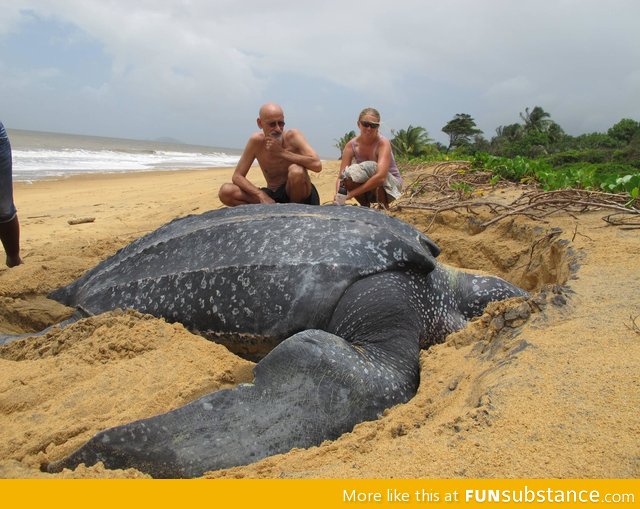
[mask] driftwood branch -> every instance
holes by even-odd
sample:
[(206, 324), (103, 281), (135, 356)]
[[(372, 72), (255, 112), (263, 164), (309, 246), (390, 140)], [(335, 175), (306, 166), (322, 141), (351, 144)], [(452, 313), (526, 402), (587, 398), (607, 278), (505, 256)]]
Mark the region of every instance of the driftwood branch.
[(80, 224), (91, 223), (95, 221), (95, 217), (87, 217), (83, 218), (76, 218), (68, 220), (67, 223), (70, 225), (76, 225)]
[(631, 324), (630, 325), (625, 323), (625, 325), (628, 329), (637, 334), (640, 335), (640, 327), (636, 321), (640, 316), (640, 315), (633, 317), (633, 315), (630, 315)]
[[(487, 209), (494, 216), (480, 225), (483, 229), (510, 217), (522, 216), (542, 221), (547, 217), (560, 211), (572, 214), (598, 210), (609, 210), (615, 212), (602, 219), (607, 223), (626, 229), (640, 229), (640, 200), (635, 200), (630, 204), (628, 195), (576, 189), (544, 191), (530, 184), (515, 184), (495, 177), (491, 172), (472, 170), (469, 161), (449, 161), (430, 166), (424, 165), (405, 169), (405, 175), (413, 178), (402, 197), (393, 204), (392, 209), (398, 210), (403, 208), (427, 210), (433, 212), (435, 218), (439, 213), (450, 211), (478, 214), (477, 209)], [(521, 196), (512, 202), (506, 204), (478, 198), (497, 188), (515, 186), (523, 191)]]

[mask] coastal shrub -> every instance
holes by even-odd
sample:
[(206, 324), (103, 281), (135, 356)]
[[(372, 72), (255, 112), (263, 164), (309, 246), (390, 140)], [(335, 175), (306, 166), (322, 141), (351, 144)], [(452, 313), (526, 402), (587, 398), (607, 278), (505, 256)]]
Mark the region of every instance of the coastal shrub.
[(637, 199), (640, 195), (640, 172), (636, 172), (634, 173), (627, 173), (621, 176), (613, 174), (606, 175), (602, 180), (600, 187), (603, 190), (607, 192), (618, 193), (628, 193), (632, 199)]
[(545, 160), (554, 167), (559, 167), (568, 164), (583, 162), (592, 163), (603, 163), (611, 161), (612, 157), (612, 151), (605, 149), (589, 149), (587, 150), (570, 150), (553, 154), (545, 157)]
[(545, 191), (571, 188), (593, 190), (600, 190), (613, 193), (627, 193), (632, 200), (637, 198), (640, 193), (640, 173), (637, 168), (629, 164), (613, 163), (600, 163), (578, 162), (555, 167), (550, 164), (547, 159), (530, 160), (519, 156), (512, 158), (499, 157), (484, 153), (479, 153), (473, 159), (473, 167), (492, 171), (498, 177), (516, 182), (537, 181)]
[(416, 165), (424, 163), (437, 162), (451, 160), (453, 156), (440, 151), (435, 145), (430, 145), (424, 154), (417, 156), (398, 155), (394, 150), (394, 155), (398, 163), (410, 165)]
[(504, 179), (518, 182), (522, 182), (534, 178), (539, 174), (554, 170), (551, 165), (542, 159), (533, 160), (518, 156), (510, 158), (495, 156), (485, 153), (479, 153), (474, 156), (472, 162), (474, 167), (487, 169)]
[(613, 161), (625, 163), (633, 166), (636, 168), (640, 168), (640, 130), (633, 137), (627, 146), (613, 152)]

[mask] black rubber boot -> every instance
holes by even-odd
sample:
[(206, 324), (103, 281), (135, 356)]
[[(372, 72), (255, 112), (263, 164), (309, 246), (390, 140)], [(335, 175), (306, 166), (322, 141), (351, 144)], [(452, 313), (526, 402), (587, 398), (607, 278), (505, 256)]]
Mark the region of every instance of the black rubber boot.
[(6, 261), (6, 265), (9, 267), (13, 267), (22, 263), (19, 252), (20, 252), (19, 239), (20, 241), (20, 229), (17, 214), (11, 221), (4, 223), (0, 223), (0, 239), (4, 247), (7, 256)]

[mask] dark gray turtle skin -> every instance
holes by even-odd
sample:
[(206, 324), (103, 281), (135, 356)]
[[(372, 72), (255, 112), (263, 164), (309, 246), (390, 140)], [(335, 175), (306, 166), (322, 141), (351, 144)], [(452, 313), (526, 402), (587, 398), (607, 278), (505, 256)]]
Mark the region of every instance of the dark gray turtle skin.
[(49, 294), (53, 299), (92, 315), (119, 308), (130, 308), (183, 324), (192, 331), (226, 345), (240, 355), (259, 357), (296, 332), (312, 328), (325, 328), (342, 293), (357, 280), (374, 273), (411, 268), (427, 273), (434, 268), (439, 249), (431, 240), (403, 222), (377, 212), (334, 207), (287, 206), (254, 206), (223, 209), (174, 221), (128, 245), (71, 284)]
[(127, 246), (70, 285), (51, 294), (53, 298), (91, 314), (125, 306), (181, 323), (197, 333), (229, 345), (235, 352), (264, 356), (255, 367), (253, 383), (214, 392), (164, 414), (102, 431), (68, 457), (45, 466), (50, 473), (102, 461), (108, 469), (134, 468), (160, 478), (195, 477), (212, 470), (247, 464), (295, 448), (308, 448), (352, 430), (360, 422), (376, 419), (385, 409), (413, 398), (419, 384), (419, 349), (441, 341), (483, 310), (488, 302), (528, 294), (498, 277), (471, 275), (437, 263), (438, 247), (418, 230), (386, 214), (360, 207), (317, 207), (293, 204), (240, 206), (176, 220)]

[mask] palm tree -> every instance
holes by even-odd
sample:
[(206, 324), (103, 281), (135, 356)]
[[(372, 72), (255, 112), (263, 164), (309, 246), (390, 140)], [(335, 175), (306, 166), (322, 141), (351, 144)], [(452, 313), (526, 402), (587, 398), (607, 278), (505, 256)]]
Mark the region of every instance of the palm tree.
[(514, 141), (522, 137), (523, 133), (523, 127), (519, 124), (512, 124), (505, 126), (499, 126), (496, 130), (497, 137), (506, 139), (510, 141)]
[(410, 125), (406, 130), (402, 129), (396, 131), (392, 129), (391, 132), (394, 136), (391, 140), (391, 145), (396, 156), (408, 158), (411, 157), (418, 157), (427, 153), (429, 144), (432, 140), (429, 136), (425, 128), (418, 126), (415, 127)]
[(549, 138), (550, 143), (553, 144), (559, 143), (562, 139), (566, 137), (566, 134), (560, 125), (553, 121), (550, 121), (547, 131)]
[(530, 112), (528, 107), (526, 107), (524, 115), (521, 111), (520, 116), (524, 122), (524, 130), (528, 132), (529, 131), (545, 132), (550, 124), (550, 114), (544, 111), (544, 109), (536, 105)]
[(334, 139), (334, 141), (338, 142), (334, 145), (340, 152), (339, 160), (340, 159), (341, 159), (344, 148), (349, 141), (356, 136), (356, 135), (355, 131), (351, 130), (351, 131), (342, 136), (340, 139)]

